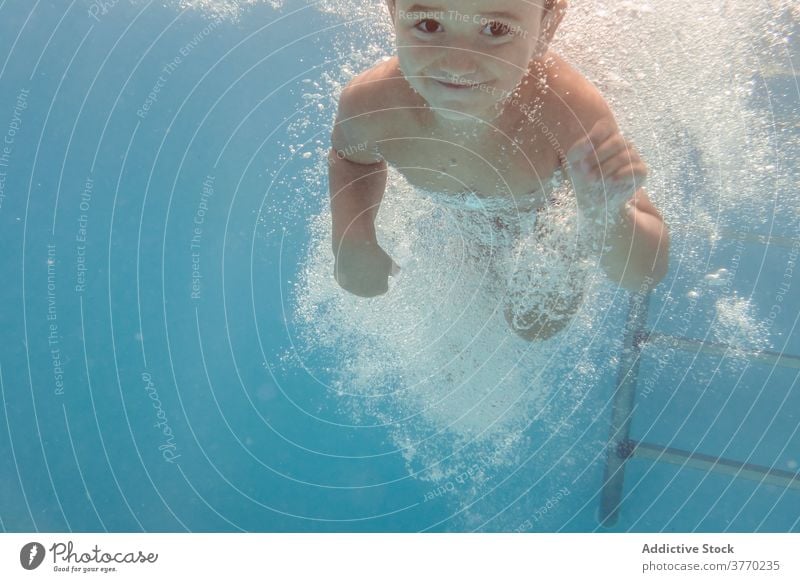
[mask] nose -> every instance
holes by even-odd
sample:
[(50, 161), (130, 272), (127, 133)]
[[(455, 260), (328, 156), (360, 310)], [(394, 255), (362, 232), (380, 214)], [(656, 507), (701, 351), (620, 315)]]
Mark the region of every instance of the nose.
[(441, 47), (442, 55), (439, 61), (438, 66), (443, 74), (453, 77), (467, 77), (474, 74), (477, 70), (477, 60), (473, 50), (466, 47), (456, 46), (449, 46), (445, 47)]

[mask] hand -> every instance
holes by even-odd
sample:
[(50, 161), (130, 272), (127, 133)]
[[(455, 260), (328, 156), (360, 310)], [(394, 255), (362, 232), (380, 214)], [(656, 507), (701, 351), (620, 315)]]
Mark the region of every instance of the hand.
[(351, 293), (361, 297), (373, 297), (384, 294), (388, 291), (388, 276), (395, 276), (400, 272), (400, 268), (375, 241), (367, 240), (349, 240), (345, 238), (340, 241), (338, 245), (334, 245), (335, 264), (334, 269), (334, 276), (338, 284), (344, 289)]
[(595, 215), (619, 216), (620, 207), (632, 198), (636, 191), (645, 184), (648, 169), (630, 142), (623, 137), (613, 120), (606, 118), (597, 122), (587, 136), (576, 142), (567, 153), (570, 174), (575, 188), (579, 208), (584, 214)]

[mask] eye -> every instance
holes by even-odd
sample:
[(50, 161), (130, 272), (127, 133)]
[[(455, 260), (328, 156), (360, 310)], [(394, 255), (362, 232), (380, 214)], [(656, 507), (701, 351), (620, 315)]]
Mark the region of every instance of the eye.
[(493, 37), (498, 38), (510, 35), (513, 32), (510, 26), (501, 22), (495, 21), (487, 23), (482, 32), (483, 33)]
[(443, 30), (440, 23), (438, 21), (431, 19), (425, 19), (418, 22), (415, 26), (415, 28), (423, 32), (432, 34), (435, 33), (440, 32)]

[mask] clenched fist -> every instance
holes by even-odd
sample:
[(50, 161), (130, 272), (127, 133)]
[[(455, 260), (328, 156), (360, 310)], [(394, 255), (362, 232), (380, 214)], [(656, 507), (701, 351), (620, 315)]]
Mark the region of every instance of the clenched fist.
[(388, 291), (388, 277), (396, 275), (401, 270), (383, 249), (376, 242), (369, 240), (349, 240), (345, 238), (333, 247), (335, 257), (334, 276), (338, 284), (344, 289), (351, 293), (361, 297), (373, 297), (384, 294)]

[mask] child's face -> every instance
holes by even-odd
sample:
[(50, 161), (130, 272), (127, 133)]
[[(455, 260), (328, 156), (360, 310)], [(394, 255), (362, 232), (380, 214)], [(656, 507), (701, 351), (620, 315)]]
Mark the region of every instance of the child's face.
[(543, 0), (397, 0), (388, 1), (391, 10), (393, 6), (400, 68), (410, 84), (441, 117), (460, 121), (466, 113), (486, 120), (496, 116), (495, 104), (508, 98), (527, 72), (530, 60), (541, 50)]

